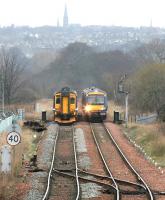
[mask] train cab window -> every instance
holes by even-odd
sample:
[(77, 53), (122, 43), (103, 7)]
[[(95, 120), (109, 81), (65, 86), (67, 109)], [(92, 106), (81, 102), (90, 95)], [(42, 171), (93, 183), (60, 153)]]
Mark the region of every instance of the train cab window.
[(70, 103), (73, 104), (75, 104), (75, 98), (71, 97), (70, 99)]
[(95, 96), (88, 96), (87, 100), (88, 104), (93, 105), (104, 105), (104, 98), (105, 100), (104, 96), (97, 95)]
[(60, 104), (60, 97), (56, 97), (56, 104)]

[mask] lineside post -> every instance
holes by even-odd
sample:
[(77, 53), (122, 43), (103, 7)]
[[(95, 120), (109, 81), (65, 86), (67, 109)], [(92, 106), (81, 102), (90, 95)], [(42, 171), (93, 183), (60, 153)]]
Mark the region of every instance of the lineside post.
[(125, 94), (125, 107), (126, 105), (125, 112), (126, 113), (125, 116), (126, 128), (128, 127), (128, 101), (129, 93), (127, 91)]
[(126, 73), (124, 76), (122, 76), (118, 82), (118, 93), (122, 93), (125, 94), (125, 117), (126, 129), (128, 126), (128, 102), (129, 92), (125, 90), (124, 85), (124, 83), (127, 77)]

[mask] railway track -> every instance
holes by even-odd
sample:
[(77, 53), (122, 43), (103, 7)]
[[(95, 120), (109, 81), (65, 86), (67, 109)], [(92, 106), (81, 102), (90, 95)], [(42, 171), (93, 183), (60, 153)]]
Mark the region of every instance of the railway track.
[[(45, 199), (54, 200), (63, 199), (63, 200), (67, 199), (68, 200), (78, 200), (80, 192), (79, 191), (79, 181), (78, 176), (77, 159), (75, 147), (74, 136), (74, 127), (72, 126), (60, 126), (59, 125), (54, 144), (54, 148), (51, 165), (48, 177), (46, 190), (42, 200), (47, 200)], [(66, 176), (61, 173), (66, 173), (64, 172), (68, 172), (73, 174), (73, 176), (71, 177)]]
[(100, 174), (99, 170), (97, 175), (93, 169), (93, 173), (82, 169), (78, 169), (77, 162), (76, 147), (74, 139), (74, 126), (59, 126), (57, 132), (54, 144), (54, 150), (52, 158), (52, 162), (48, 177), (47, 186), (46, 190), (42, 199), (59, 200), (57, 199), (77, 200), (83, 198), (83, 194), (80, 198), (80, 183), (94, 183), (101, 186), (102, 188), (103, 199), (124, 200), (145, 200), (143, 199), (151, 200), (155, 200), (155, 196), (160, 194), (158, 192), (152, 191), (147, 184), (125, 156), (112, 136), (110, 131), (107, 129), (103, 123), (91, 123), (90, 126), (92, 135), (90, 136), (94, 144), (96, 155), (99, 150), (97, 157), (100, 155), (102, 160), (101, 165), (104, 172)]
[[(99, 123), (95, 124), (94, 123), (90, 123), (91, 130), (97, 147), (102, 160), (104, 164), (105, 168), (107, 172), (107, 177), (103, 177), (105, 178), (109, 178), (112, 182), (112, 186), (114, 186), (115, 190), (115, 194), (114, 199), (118, 199), (116, 200), (123, 199), (131, 199), (140, 200), (144, 199), (153, 200), (155, 199), (154, 195), (147, 184), (140, 175), (131, 164), (122, 151), (112, 136), (110, 132), (105, 126), (103, 123)], [(119, 164), (116, 164), (116, 160), (117, 162)], [(94, 173), (93, 176), (95, 176)]]

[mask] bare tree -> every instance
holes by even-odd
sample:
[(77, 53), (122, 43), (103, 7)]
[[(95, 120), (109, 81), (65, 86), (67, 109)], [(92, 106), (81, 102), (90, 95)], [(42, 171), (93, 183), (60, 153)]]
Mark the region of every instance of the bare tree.
[(5, 103), (10, 104), (15, 98), (19, 89), (21, 86), (21, 75), (23, 71), (24, 68), (19, 58), (18, 52), (13, 49), (7, 50), (3, 48), (0, 51), (0, 66), (1, 82), (3, 82), (4, 90)]
[(165, 63), (165, 42), (159, 39), (155, 39), (150, 42), (151, 43), (145, 44), (136, 49), (132, 53), (139, 62), (145, 65), (145, 64), (160, 63), (158, 64)]

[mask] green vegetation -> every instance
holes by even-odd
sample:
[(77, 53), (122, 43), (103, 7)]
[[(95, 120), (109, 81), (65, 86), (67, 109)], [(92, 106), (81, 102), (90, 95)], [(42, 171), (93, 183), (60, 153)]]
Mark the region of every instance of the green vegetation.
[(165, 167), (165, 144), (164, 129), (162, 128), (163, 124), (142, 125), (137, 125), (130, 125), (130, 127), (131, 128), (127, 129), (127, 133), (133, 141), (137, 142), (135, 143), (141, 146), (147, 154), (149, 156), (158, 163), (159, 166)]
[[(37, 146), (41, 138), (41, 134), (33, 131), (31, 129), (24, 127), (22, 127), (23, 136), (21, 144), (22, 144), (22, 149), (21, 151), (24, 156), (25, 161), (29, 161), (31, 157), (35, 154), (36, 154), (36, 152)], [(18, 166), (19, 166), (22, 161), (21, 159), (22, 157), (19, 159)], [(20, 155), (20, 150), (18, 148), (17, 153), (19, 153)]]
[(140, 112), (155, 112), (157, 113), (159, 118), (163, 121), (165, 120), (165, 91), (165, 65), (163, 64), (154, 64), (143, 68), (137, 72), (136, 72), (135, 76), (131, 77), (131, 80), (129, 84), (131, 85), (131, 96), (130, 94), (131, 101), (130, 101), (132, 106), (136, 111)]

